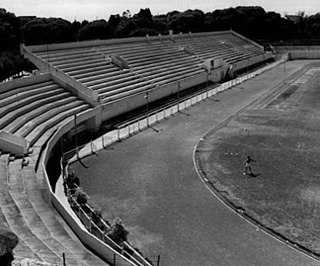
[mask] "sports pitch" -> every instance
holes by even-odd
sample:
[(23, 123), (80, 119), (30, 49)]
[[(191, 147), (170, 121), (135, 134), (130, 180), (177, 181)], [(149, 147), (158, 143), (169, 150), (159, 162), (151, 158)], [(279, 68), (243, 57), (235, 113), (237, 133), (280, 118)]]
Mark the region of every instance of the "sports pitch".
[[(257, 103), (252, 105), (238, 115), (224, 127), (210, 132), (198, 146), (197, 156), (200, 161), (200, 166), (205, 173), (204, 176), (210, 180), (217, 191), (237, 208), (242, 209), (251, 217), (259, 223), (286, 238), (316, 253), (320, 253), (320, 149), (320, 68), (305, 73), (301, 78), (290, 84), (274, 97), (261, 100)], [(244, 168), (243, 161), (249, 155), (258, 162), (252, 164), (253, 176), (243, 176)]]

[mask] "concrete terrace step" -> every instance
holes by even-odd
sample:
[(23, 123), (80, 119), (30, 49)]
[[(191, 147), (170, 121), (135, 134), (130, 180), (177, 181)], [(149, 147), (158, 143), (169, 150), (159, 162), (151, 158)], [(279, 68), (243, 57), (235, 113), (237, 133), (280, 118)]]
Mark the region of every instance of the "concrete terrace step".
[(70, 71), (67, 72), (68, 74), (76, 79), (79, 79), (88, 77), (88, 73), (95, 75), (100, 74), (113, 72), (110, 70), (119, 70), (113, 65), (98, 65), (100, 66), (92, 67), (89, 69), (85, 68), (80, 70)]
[(79, 48), (73, 49), (75, 48), (69, 49), (62, 49), (50, 51), (51, 50), (46, 50), (38, 52), (36, 52), (37, 55), (44, 59), (53, 58), (61, 56), (61, 57), (71, 55), (69, 54), (74, 54), (85, 53), (92, 50), (91, 49), (86, 47), (84, 48)]
[[(124, 56), (123, 57), (130, 62), (141, 62), (151, 60), (158, 60), (156, 59), (171, 57), (181, 53), (178, 49), (176, 50), (165, 50), (167, 51), (161, 50), (153, 51), (151, 52), (145, 51), (139, 54), (136, 53), (128, 54)], [(185, 55), (185, 53), (182, 54)]]
[(33, 119), (38, 119), (51, 112), (57, 111), (57, 108), (58, 110), (60, 106), (65, 106), (70, 103), (78, 99), (74, 96), (70, 96), (66, 98), (58, 101), (52, 102), (45, 104), (40, 107), (33, 110), (29, 112), (22, 117), (18, 117), (4, 128), (5, 131), (9, 132), (14, 133), (23, 127), (24, 129), (28, 124), (30, 128), (33, 124)]
[(99, 94), (103, 95), (104, 97), (116, 94), (116, 93), (120, 93), (125, 91), (129, 91), (138, 87), (145, 88), (145, 86), (149, 87), (150, 88), (154, 86), (154, 85), (149, 82), (151, 81), (145, 81), (139, 82), (137, 79), (137, 81), (124, 84), (119, 84), (107, 87), (101, 88), (103, 89), (98, 90)]
[(0, 107), (4, 107), (10, 105), (8, 104), (14, 103), (18, 101), (22, 101), (29, 97), (30, 99), (33, 95), (33, 97), (36, 97), (42, 94), (43, 93), (51, 91), (59, 88), (59, 85), (55, 84), (50, 84), (52, 85), (42, 86), (37, 88), (20, 91), (12, 95), (7, 97), (0, 100)]
[[(140, 81), (139, 77), (135, 76), (137, 77), (132, 76), (134, 77), (126, 81), (120, 82), (118, 80), (111, 82), (107, 82), (99, 84), (92, 86), (90, 86), (91, 89), (100, 91), (100, 89), (107, 90), (113, 90), (122, 87), (130, 86), (131, 85), (141, 83), (141, 85), (144, 84), (146, 84), (146, 81)], [(148, 80), (147, 83), (149, 83)]]
[(134, 69), (132, 70), (141, 72), (143, 75), (143, 71), (148, 71), (155, 70), (163, 68), (165, 68), (173, 66), (189, 64), (198, 65), (196, 64), (200, 63), (198, 59), (194, 58), (190, 58), (180, 59), (173, 58), (172, 60), (160, 63), (153, 63), (140, 66), (136, 66), (132, 68)]
[[(46, 104), (48, 104), (52, 102), (58, 101), (71, 95), (71, 94), (62, 89), (60, 90), (56, 90), (42, 94), (39, 95), (39, 97), (34, 97), (31, 99), (27, 101), (21, 101), (3, 108), (3, 116), (1, 116), (0, 121), (0, 128), (4, 127), (15, 119), (32, 111)], [(1, 108), (0, 111), (1, 113)]]
[(111, 72), (100, 73), (100, 70), (98, 73), (92, 72), (94, 73), (89, 73), (89, 75), (85, 77), (80, 78), (77, 80), (85, 84), (88, 82), (94, 82), (94, 81), (102, 79), (106, 81), (111, 80), (128, 77), (128, 76), (132, 76), (134, 74), (129, 70), (121, 70), (117, 69), (117, 71)]
[(15, 203), (8, 190), (2, 190), (0, 193), (0, 202), (1, 208), (6, 219), (9, 225), (11, 230), (19, 236), (24, 242), (28, 243), (29, 247), (37, 254), (42, 258), (46, 258), (47, 261), (53, 263), (57, 263), (61, 262), (59, 256), (54, 252), (39, 239), (31, 230), (29, 226), (25, 221), (19, 209)]
[(140, 71), (141, 74), (147, 78), (150, 79), (157, 76), (157, 75), (161, 75), (164, 73), (170, 73), (170, 71), (173, 71), (179, 69), (184, 70), (182, 69), (191, 68), (198, 69), (200, 68), (196, 65), (192, 63), (189, 63), (180, 65), (176, 64), (173, 64), (169, 66), (160, 68), (153, 68), (147, 69), (144, 71)]
[(132, 67), (140, 65), (143, 65), (149, 62), (152, 63), (162, 62), (166, 62), (168, 59), (169, 61), (175, 58), (178, 59), (183, 59), (189, 56), (184, 53), (180, 53), (176, 52), (168, 55), (162, 55), (151, 57), (144, 57), (138, 60), (127, 60), (129, 61), (129, 65)]
[(187, 66), (185, 67), (181, 67), (169, 69), (168, 71), (163, 71), (156, 74), (151, 75), (147, 76), (149, 80), (150, 80), (155, 83), (161, 80), (168, 79), (172, 77), (172, 76), (176, 76), (177, 78), (181, 75), (183, 75), (186, 73), (195, 72), (199, 71), (199, 73), (206, 71), (198, 67), (192, 66)]
[(18, 244), (13, 251), (15, 259), (16, 258), (27, 258), (36, 259), (40, 261), (43, 261), (25, 242), (21, 239), (19, 239), (19, 243)]
[(132, 66), (132, 69), (135, 70), (143, 71), (147, 69), (151, 69), (162, 68), (167, 66), (178, 65), (190, 64), (197, 65), (201, 63), (201, 62), (198, 58), (192, 57), (193, 58), (188, 57), (190, 58), (185, 58), (181, 59), (177, 58), (173, 58), (169, 60), (162, 62), (149, 62), (148, 64), (138, 65)]
[[(16, 187), (20, 187), (19, 183), (23, 183), (22, 179), (11, 180), (11, 168), (15, 176), (18, 170), (17, 165), (13, 164), (9, 164), (10, 182), (10, 193), (13, 199), (20, 211), (24, 219), (31, 229), (32, 232), (45, 244), (53, 251), (57, 254), (65, 253), (68, 258), (68, 263), (72, 265), (78, 265), (78, 260), (73, 252), (69, 251), (68, 247), (63, 244), (52, 237), (50, 232), (39, 215), (36, 211), (33, 206), (30, 202), (28, 196), (25, 191), (13, 190), (12, 186)], [(19, 174), (22, 178), (22, 172), (20, 165)]]
[[(99, 58), (93, 58), (89, 60), (78, 61), (74, 62), (55, 64), (55, 66), (62, 70), (67, 70), (71, 68), (86, 65), (90, 65), (102, 62), (105, 63), (107, 63), (107, 62), (105, 58), (99, 57), (101, 58), (97, 57)], [(111, 62), (108, 63), (109, 65)]]
[(107, 63), (107, 61), (103, 60), (99, 60), (99, 61), (91, 63), (85, 64), (80, 64), (76, 66), (75, 66), (60, 68), (60, 70), (62, 70), (70, 75), (71, 75), (72, 71), (74, 71), (88, 69), (99, 66), (104, 66), (106, 69), (108, 66), (112, 66), (111, 63)]
[[(58, 128), (62, 125), (70, 121), (73, 121), (74, 117), (72, 116), (68, 116), (65, 118), (57, 123), (53, 123), (52, 125), (48, 126), (46, 126), (46, 130), (35, 140), (31, 140), (32, 145), (33, 153), (28, 156), (28, 158), (29, 166), (34, 168), (35, 170), (35, 166), (38, 160), (41, 155), (40, 153), (42, 150), (43, 145), (44, 145)], [(85, 112), (87, 112), (90, 107), (81, 111), (76, 114), (80, 115)]]
[(54, 82), (50, 80), (48, 81), (43, 82), (39, 83), (36, 83), (31, 85), (20, 87), (15, 88), (8, 91), (6, 91), (2, 93), (0, 93), (0, 101), (4, 100), (2, 99), (7, 99), (7, 98), (17, 94), (23, 92), (30, 90), (32, 90), (43, 87), (54, 85)]
[(31, 130), (33, 131), (27, 131), (30, 132), (26, 134), (26, 130), (23, 135), (19, 135), (27, 139), (31, 146), (37, 141), (46, 130), (55, 125), (66, 118), (71, 117), (75, 114), (77, 114), (90, 109), (90, 105), (81, 103), (79, 104), (75, 104), (72, 108), (68, 106), (65, 111), (60, 110), (60, 112), (54, 116), (41, 122), (41, 124), (37, 124), (39, 125)]
[(96, 79), (89, 82), (85, 82), (84, 84), (89, 87), (92, 86), (103, 83), (107, 84), (112, 85), (112, 83), (116, 84), (115, 83), (128, 81), (133, 79), (137, 77), (132, 73), (126, 73), (125, 75), (121, 75), (121, 77), (120, 78), (110, 77), (100, 77), (102, 78), (95, 77)]
[[(106, 263), (101, 260), (86, 249), (85, 249), (81, 243), (72, 233), (65, 230), (67, 227), (64, 222), (57, 213), (52, 206), (47, 204), (44, 200), (41, 194), (39, 187), (44, 188), (45, 181), (42, 176), (37, 175), (32, 168), (28, 166), (22, 170), (22, 174), (24, 178), (26, 190), (28, 197), (34, 208), (45, 224), (53, 237), (66, 246), (73, 256), (75, 255), (77, 259), (83, 261), (80, 265), (86, 264), (90, 265), (106, 265)], [(67, 253), (67, 262), (69, 257)]]
[(64, 66), (65, 65), (74, 64), (72, 63), (76, 64), (80, 62), (87, 62), (92, 60), (103, 59), (104, 59), (102, 56), (95, 53), (91, 54), (83, 55), (83, 54), (71, 57), (66, 58), (62, 58), (59, 60), (54, 60), (54, 63), (51, 59), (50, 62), (50, 63), (55, 65), (55, 66), (59, 68)]

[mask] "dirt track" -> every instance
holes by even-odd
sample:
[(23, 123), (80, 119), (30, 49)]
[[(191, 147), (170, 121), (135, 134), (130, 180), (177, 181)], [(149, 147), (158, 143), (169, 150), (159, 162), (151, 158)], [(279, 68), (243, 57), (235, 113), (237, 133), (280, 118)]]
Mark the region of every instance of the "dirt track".
[(120, 216), (130, 232), (129, 239), (135, 245), (147, 256), (153, 259), (159, 254), (161, 255), (161, 265), (171, 266), (200, 265), (241, 265), (245, 266), (256, 265), (319, 265), (317, 262), (271, 237), (247, 222), (229, 209), (214, 196), (201, 181), (194, 167), (193, 160), (193, 151), (199, 140), (212, 128), (239, 110), (292, 73), (305, 62), (288, 62), (285, 69), (281, 66), (245, 83), (189, 109), (155, 126), (159, 132), (149, 129), (121, 143), (117, 144), (110, 150), (99, 152), (100, 157), (88, 157), (83, 161), (90, 168), (84, 169), (79, 163), (72, 166), (81, 178), (81, 184), (90, 195), (92, 204), (102, 209), (105, 217), (111, 219)]
[[(219, 130), (210, 132), (199, 146), (197, 156), (200, 161), (201, 169), (205, 172), (204, 176), (214, 183), (214, 187), (226, 198), (236, 206), (245, 210), (248, 215), (275, 232), (316, 253), (320, 253), (319, 221), (320, 189), (319, 174), (320, 170), (319, 161), (319, 124), (320, 120), (319, 89), (320, 77), (319, 72), (312, 69), (295, 82), (287, 86), (277, 97), (268, 99), (252, 106), (237, 116), (224, 127)], [(252, 166), (255, 174), (251, 176), (243, 176), (244, 165), (241, 164), (248, 153), (258, 162)], [(211, 152), (207, 152), (210, 148)]]

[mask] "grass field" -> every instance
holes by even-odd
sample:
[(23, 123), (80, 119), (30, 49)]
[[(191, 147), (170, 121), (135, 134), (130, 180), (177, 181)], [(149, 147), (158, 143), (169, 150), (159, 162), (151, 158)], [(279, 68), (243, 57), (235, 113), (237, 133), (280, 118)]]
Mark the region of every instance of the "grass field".
[[(272, 230), (316, 253), (320, 253), (320, 133), (320, 74), (313, 69), (292, 84), (288, 84), (286, 89), (271, 99), (263, 100), (253, 105), (242, 112), (224, 127), (209, 133), (198, 146), (196, 153), (203, 171), (219, 193), (239, 208), (243, 208), (248, 215)], [(252, 164), (254, 175), (250, 176), (243, 175), (244, 169), (243, 162), (248, 154), (258, 162)]]

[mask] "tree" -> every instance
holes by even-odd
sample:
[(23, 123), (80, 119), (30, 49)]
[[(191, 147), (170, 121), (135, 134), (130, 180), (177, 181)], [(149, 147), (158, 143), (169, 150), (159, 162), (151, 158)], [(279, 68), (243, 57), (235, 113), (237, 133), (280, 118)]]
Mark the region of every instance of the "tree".
[(5, 9), (1, 8), (0, 9), (0, 51), (4, 50), (9, 49), (17, 48), (19, 46), (20, 38), (20, 19), (18, 18), (12, 13), (7, 12)]
[(120, 218), (116, 218), (112, 225), (111, 226), (108, 232), (108, 236), (114, 241), (119, 244), (120, 244), (125, 241), (127, 241), (127, 237), (129, 233), (129, 231), (125, 229), (125, 228)]
[(109, 26), (107, 22), (105, 20), (101, 19), (102, 20), (96, 20), (92, 22), (89, 23), (82, 28), (79, 33), (79, 39), (82, 40), (86, 40), (103, 39), (107, 39), (112, 37), (112, 31)]
[(59, 18), (37, 18), (25, 24), (22, 28), (25, 43), (28, 45), (35, 44), (42, 44), (53, 43), (66, 42), (75, 41), (72, 26), (70, 22)]

